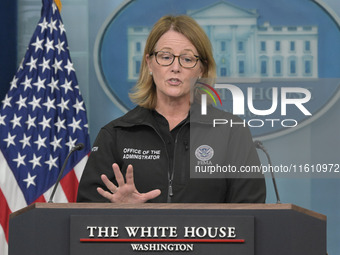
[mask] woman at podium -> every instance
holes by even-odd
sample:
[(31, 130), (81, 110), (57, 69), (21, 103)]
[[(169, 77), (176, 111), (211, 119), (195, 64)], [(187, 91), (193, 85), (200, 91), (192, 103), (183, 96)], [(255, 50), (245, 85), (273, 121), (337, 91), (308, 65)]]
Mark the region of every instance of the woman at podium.
[[(79, 186), (77, 202), (142, 203), (146, 202), (165, 203), (264, 203), (266, 195), (265, 181), (262, 174), (256, 174), (255, 178), (237, 178), (228, 176), (212, 178), (211, 171), (221, 170), (222, 165), (213, 161), (219, 156), (226, 166), (233, 167), (260, 166), (260, 162), (248, 128), (241, 125), (220, 127), (215, 129), (200, 120), (193, 119), (195, 114), (192, 110), (196, 107), (199, 118), (202, 110), (195, 105), (191, 90), (199, 78), (215, 78), (216, 73), (211, 44), (203, 29), (190, 17), (184, 16), (164, 16), (154, 26), (150, 33), (145, 46), (139, 79), (129, 97), (138, 105), (123, 116), (109, 123), (100, 130), (85, 168)], [(195, 168), (209, 178), (191, 178), (191, 161), (198, 162), (199, 166)], [(228, 118), (236, 123), (242, 121), (231, 113), (225, 113)], [(194, 126), (202, 131), (203, 135), (193, 136)], [(208, 106), (208, 113), (217, 114), (220, 110), (213, 110)], [(216, 146), (209, 143), (209, 137), (220, 144)]]

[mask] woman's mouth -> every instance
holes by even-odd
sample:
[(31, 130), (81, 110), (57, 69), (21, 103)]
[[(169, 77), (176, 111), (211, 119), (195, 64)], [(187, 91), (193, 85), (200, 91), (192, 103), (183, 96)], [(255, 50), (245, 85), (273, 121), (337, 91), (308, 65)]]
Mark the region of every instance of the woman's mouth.
[(175, 78), (171, 78), (167, 80), (169, 84), (173, 86), (177, 86), (181, 84), (183, 82), (179, 79)]

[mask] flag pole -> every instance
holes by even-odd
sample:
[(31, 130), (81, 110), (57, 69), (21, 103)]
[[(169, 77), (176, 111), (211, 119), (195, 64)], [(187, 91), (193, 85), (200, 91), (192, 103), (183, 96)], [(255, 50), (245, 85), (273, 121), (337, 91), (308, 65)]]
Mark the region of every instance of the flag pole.
[(61, 13), (62, 5), (61, 0), (54, 0), (55, 3), (58, 8), (59, 12), (60, 13)]

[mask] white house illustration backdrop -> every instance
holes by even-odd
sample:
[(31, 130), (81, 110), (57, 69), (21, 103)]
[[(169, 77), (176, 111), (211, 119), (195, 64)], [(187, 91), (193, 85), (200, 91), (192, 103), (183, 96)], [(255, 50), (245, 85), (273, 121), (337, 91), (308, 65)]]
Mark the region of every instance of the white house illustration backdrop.
[[(258, 19), (259, 15), (256, 10), (247, 10), (226, 2), (221, 1), (201, 9), (187, 11), (187, 14), (196, 20), (203, 28), (211, 41), (213, 48), (213, 52), (217, 67), (217, 76), (220, 78), (226, 77), (231, 78), (258, 78), (262, 79), (269, 78), (295, 79), (304, 78), (318, 78), (318, 27), (313, 25), (307, 26), (273, 26), (268, 22), (258, 26)], [(151, 28), (142, 26), (128, 27), (128, 80), (133, 81), (137, 79), (139, 74), (145, 43)]]

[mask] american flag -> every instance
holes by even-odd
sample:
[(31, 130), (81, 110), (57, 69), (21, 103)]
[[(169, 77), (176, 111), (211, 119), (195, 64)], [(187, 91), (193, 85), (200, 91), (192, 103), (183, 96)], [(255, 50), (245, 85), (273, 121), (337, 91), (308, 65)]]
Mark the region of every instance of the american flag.
[(9, 214), (34, 202), (46, 202), (58, 177), (62, 164), (70, 150), (78, 143), (83, 143), (85, 148), (72, 154), (69, 160), (59, 187), (55, 196), (54, 202), (75, 202), (78, 183), (88, 156), (90, 149), (86, 111), (77, 81), (74, 67), (69, 54), (68, 45), (64, 28), (57, 5), (52, 0), (43, 0), (43, 6), (40, 20), (33, 35), (24, 58), (13, 79), (10, 88), (1, 105), (0, 114), (0, 241), (0, 254), (8, 254), (8, 220)]

